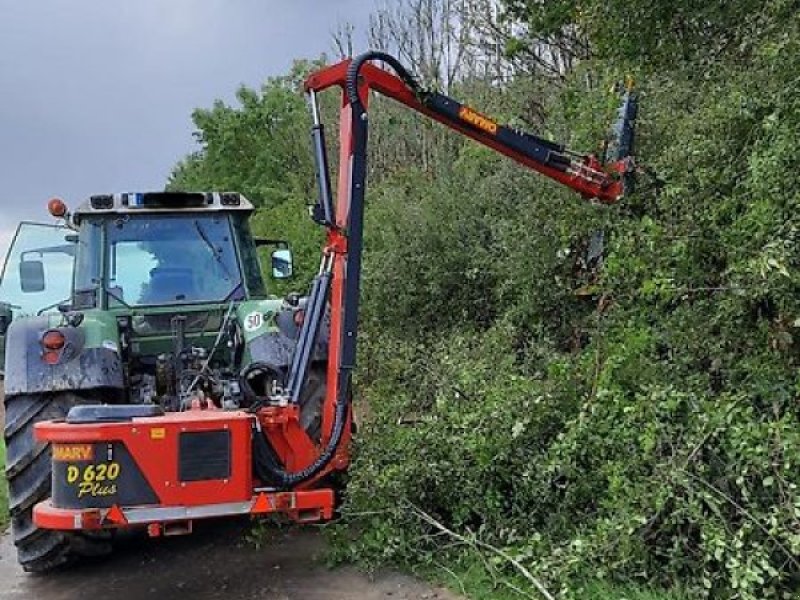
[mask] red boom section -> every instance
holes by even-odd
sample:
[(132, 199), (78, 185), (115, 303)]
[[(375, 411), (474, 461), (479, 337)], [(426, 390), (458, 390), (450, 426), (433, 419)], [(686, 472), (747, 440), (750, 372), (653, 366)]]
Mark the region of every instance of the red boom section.
[[(364, 64), (361, 70), (363, 88), (376, 91), (524, 165), (576, 191), (586, 198), (595, 199), (603, 203), (610, 204), (619, 200), (623, 194), (623, 183), (618, 176), (633, 168), (629, 158), (605, 166), (593, 155), (572, 155), (575, 159), (567, 170), (561, 170), (531, 157), (497, 138), (498, 129), (510, 130), (498, 125), (480, 113), (463, 105), (459, 118), (436, 110), (425, 104), (403, 80), (389, 72), (371, 64)], [(334, 86), (344, 87), (350, 60), (346, 60), (313, 73), (305, 82), (306, 91), (319, 92)], [(351, 130), (349, 110), (343, 110), (340, 124), (342, 151), (344, 155)], [(457, 102), (440, 95), (446, 101)], [(339, 199), (343, 198), (340, 184)], [(366, 100), (366, 92), (361, 97)], [(348, 104), (345, 97), (345, 109)], [(345, 121), (345, 112), (349, 113)], [(339, 165), (348, 165), (345, 161)]]

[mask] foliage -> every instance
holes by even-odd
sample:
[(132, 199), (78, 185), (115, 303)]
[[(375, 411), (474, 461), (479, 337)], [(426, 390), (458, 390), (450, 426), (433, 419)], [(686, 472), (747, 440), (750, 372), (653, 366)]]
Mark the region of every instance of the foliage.
[[(251, 229), (259, 235), (271, 239), (289, 240), (293, 255), (294, 278), (287, 280), (268, 280), (268, 292), (280, 296), (292, 291), (302, 291), (317, 273), (319, 268), (320, 252), (324, 238), (322, 229), (311, 226), (306, 206), (306, 200), (301, 197), (295, 197), (271, 208), (258, 211), (251, 221)], [(265, 255), (260, 255), (262, 266), (270, 264), (265, 251)]]
[(192, 115), (197, 131), (195, 136), (202, 149), (185, 158), (174, 168), (168, 184), (169, 189), (192, 190), (231, 190), (243, 193), (258, 206), (272, 207), (294, 197), (310, 197), (313, 183), (312, 161), (308, 148), (307, 110), (302, 95), (298, 93), (304, 74), (320, 64), (319, 62), (296, 62), (290, 75), (269, 79), (259, 91), (242, 86), (237, 90), (236, 97), (240, 105), (236, 108), (217, 100), (211, 109), (196, 109)]
[(693, 70), (710, 64), (722, 57), (735, 57), (740, 59), (756, 50), (759, 38), (765, 35), (773, 36), (787, 20), (796, 19), (797, 5), (793, 0), (734, 0), (723, 2), (708, 2), (701, 0), (681, 0), (673, 2), (651, 2), (647, 0), (550, 0), (543, 2), (524, 0), (502, 0), (505, 18), (527, 26), (521, 29), (525, 34), (514, 41), (510, 48), (520, 51), (533, 40), (552, 39), (567, 40), (578, 32), (588, 39), (594, 56), (606, 60), (641, 63), (671, 69), (678, 65)]
[[(799, 164), (791, 143), (800, 127), (797, 78), (798, 32), (790, 22), (780, 32), (755, 40), (732, 61), (709, 53), (667, 72), (649, 73), (643, 83), (640, 156), (666, 183), (656, 192), (644, 176), (640, 192), (603, 214), (471, 147), (461, 147), (450, 171), (437, 170), (430, 180), (412, 170), (394, 175), (372, 192), (371, 254), (366, 258), (365, 315), (368, 333), (362, 360), (362, 390), (373, 416), (361, 439), (349, 491), (350, 525), (359, 533), (341, 551), (363, 562), (437, 562), (453, 550), (404, 506), (416, 503), (456, 531), (472, 531), (483, 540), (506, 549), (563, 594), (585, 597), (579, 581), (591, 578), (685, 586), (693, 597), (768, 598), (796, 592), (800, 535), (797, 389), (798, 257), (796, 240)], [(550, 128), (563, 131), (568, 120), (574, 145), (588, 146), (597, 135), (597, 114), (609, 115), (606, 97), (600, 93), (618, 73), (606, 63), (583, 64), (551, 98)], [(606, 257), (598, 273), (580, 262), (587, 237), (596, 229), (605, 231)], [(697, 70), (713, 59), (716, 71), (698, 78)], [(585, 73), (591, 70), (595, 84), (587, 90)]]
[[(432, 579), (437, 579), (467, 597), (476, 598), (491, 598), (495, 600), (518, 600), (522, 595), (519, 590), (524, 590), (524, 583), (503, 578), (484, 562), (474, 557), (466, 557), (448, 566), (442, 562), (433, 569), (421, 573)], [(580, 600), (684, 600), (689, 597), (679, 592), (670, 593), (638, 586), (612, 586), (602, 582), (591, 582), (582, 587)]]
[[(688, 598), (793, 598), (800, 584), (800, 417), (798, 368), (800, 163), (795, 145), (800, 125), (800, 34), (795, 3), (787, 1), (714, 3), (633, 1), (545, 2), (507, 1), (504, 14), (524, 26), (515, 43), (521, 46), (583, 37), (594, 55), (554, 79), (519, 76), (501, 84), (493, 76), (470, 72), (454, 83), (450, 92), (510, 121), (532, 124), (577, 148), (595, 148), (615, 110), (611, 84), (630, 70), (641, 79), (638, 159), (659, 176), (641, 175), (639, 189), (616, 207), (598, 208), (497, 156), (383, 102), (372, 102), (372, 163), (365, 237), (362, 328), (358, 389), (365, 418), (358, 438), (342, 526), (333, 528), (337, 555), (372, 567), (388, 563), (442, 572), (474, 569), (475, 549), (442, 536), (413, 512), (416, 505), (453, 530), (503, 550), (564, 598), (602, 597), (604, 584), (684, 590)], [(271, 207), (257, 216), (256, 230), (284, 233), (294, 242), (303, 276), (313, 273), (319, 240), (300, 212), (309, 191), (274, 174), (286, 195), (251, 192)], [(236, 160), (237, 143), (213, 155), (210, 143), (194, 165), (206, 183), (244, 185), (259, 167)], [(507, 561), (484, 560), (493, 585), (503, 578), (523, 584)], [(273, 146), (271, 138), (261, 144), (296, 157), (294, 144)], [(254, 190), (272, 186), (269, 171)], [(588, 251), (602, 241), (602, 260)], [(224, 159), (227, 179), (215, 179)]]

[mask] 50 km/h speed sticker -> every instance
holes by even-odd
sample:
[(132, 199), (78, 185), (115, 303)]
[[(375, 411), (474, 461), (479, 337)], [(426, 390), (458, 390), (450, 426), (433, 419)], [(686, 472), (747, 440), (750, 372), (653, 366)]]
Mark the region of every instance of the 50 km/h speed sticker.
[(264, 323), (264, 318), (262, 312), (254, 311), (246, 315), (244, 319), (244, 325), (245, 331), (250, 332), (254, 332), (261, 328)]

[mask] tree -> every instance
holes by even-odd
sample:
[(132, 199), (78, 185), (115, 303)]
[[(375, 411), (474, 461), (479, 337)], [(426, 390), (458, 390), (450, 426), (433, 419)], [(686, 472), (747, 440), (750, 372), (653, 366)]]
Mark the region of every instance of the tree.
[(197, 129), (195, 137), (201, 148), (184, 159), (174, 168), (168, 183), (168, 189), (195, 190), (233, 190), (242, 192), (258, 206), (275, 206), (297, 196), (310, 198), (313, 193), (313, 168), (309, 151), (307, 107), (299, 91), (304, 75), (323, 62), (296, 62), (289, 76), (269, 79), (258, 92), (243, 86), (235, 93), (240, 106), (230, 106), (218, 100), (211, 109), (196, 109), (192, 117)]

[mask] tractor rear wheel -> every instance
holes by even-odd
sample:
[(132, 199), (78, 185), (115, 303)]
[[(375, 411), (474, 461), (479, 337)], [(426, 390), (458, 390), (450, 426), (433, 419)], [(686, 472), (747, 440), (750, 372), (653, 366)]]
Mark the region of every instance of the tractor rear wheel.
[(69, 563), (79, 557), (104, 555), (111, 551), (110, 535), (105, 533), (88, 535), (40, 529), (33, 523), (33, 506), (51, 496), (51, 453), (49, 444), (34, 441), (33, 425), (39, 421), (64, 418), (71, 407), (77, 404), (94, 403), (89, 399), (71, 393), (45, 394), (15, 395), (5, 399), (6, 478), (8, 482), (12, 532), (20, 563), (27, 572), (44, 572)]
[(300, 423), (311, 439), (318, 443), (321, 439), (322, 427), (322, 415), (327, 386), (327, 379), (326, 364), (312, 365), (309, 372), (300, 400), (301, 411), (300, 416)]
[[(307, 433), (316, 443), (320, 443), (322, 432), (322, 415), (327, 389), (327, 363), (317, 363), (310, 368), (308, 378), (301, 397), (301, 411), (300, 422)], [(336, 493), (336, 509), (341, 505), (348, 478), (346, 472), (334, 471), (326, 476), (322, 481), (334, 489)], [(355, 422), (351, 422), (351, 434), (355, 435), (357, 430)]]
[[(327, 388), (327, 362), (313, 364), (309, 370), (308, 377), (301, 396), (300, 403), (301, 408), (300, 417), (300, 422), (307, 434), (318, 444), (322, 435), (322, 416)], [(356, 426), (354, 421), (351, 425), (351, 434), (356, 434)]]

